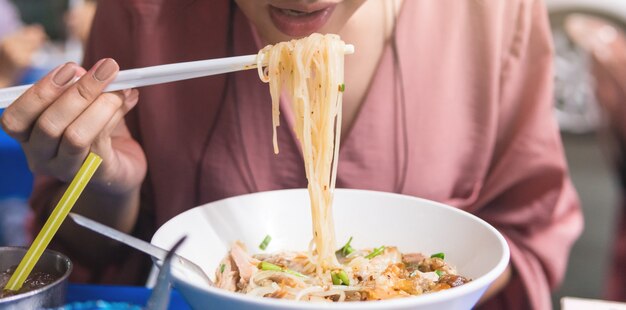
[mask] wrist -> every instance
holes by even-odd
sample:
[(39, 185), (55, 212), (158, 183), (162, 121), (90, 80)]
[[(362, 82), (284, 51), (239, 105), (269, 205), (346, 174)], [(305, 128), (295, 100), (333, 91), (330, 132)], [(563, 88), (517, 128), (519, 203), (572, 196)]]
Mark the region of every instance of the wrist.
[(101, 193), (116, 199), (120, 199), (124, 200), (126, 197), (134, 195), (140, 192), (143, 181), (143, 177), (140, 179), (132, 179), (132, 180), (121, 178), (123, 179), (115, 179), (119, 181), (112, 181), (112, 179), (94, 180), (86, 187), (90, 190), (96, 193)]
[(123, 197), (139, 192), (147, 173), (147, 163), (144, 155), (138, 145), (132, 144), (124, 145), (118, 144), (118, 149), (116, 153), (96, 150), (94, 151), (103, 158), (103, 162), (90, 185), (94, 190), (108, 194)]

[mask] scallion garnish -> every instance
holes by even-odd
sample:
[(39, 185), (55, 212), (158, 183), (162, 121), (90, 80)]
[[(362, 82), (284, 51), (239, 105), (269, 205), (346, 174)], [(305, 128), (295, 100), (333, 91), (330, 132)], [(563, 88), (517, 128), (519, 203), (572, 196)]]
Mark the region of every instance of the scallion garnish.
[(283, 271), (283, 267), (280, 267), (280, 266), (267, 262), (263, 261), (259, 263), (258, 268), (265, 271)]
[(437, 276), (441, 277), (443, 275), (443, 271), (439, 270), (435, 270), (435, 272), (437, 275)]
[(376, 248), (371, 252), (371, 253), (364, 257), (367, 259), (371, 259), (383, 253), (385, 249), (385, 246), (380, 246), (382, 247)]
[(353, 238), (352, 236), (351, 236), (348, 241), (340, 250), (341, 254), (345, 257), (352, 253), (354, 250), (350, 245)]
[(431, 258), (439, 258), (443, 260), (445, 258), (445, 254), (442, 252), (438, 253), (436, 253), (431, 255)]
[(345, 271), (344, 270), (340, 270), (337, 274), (337, 275), (341, 281), (343, 285), (349, 286), (350, 285), (350, 281)]
[(267, 262), (263, 261), (259, 263), (257, 267), (262, 270), (267, 271), (278, 271), (287, 273), (296, 276), (305, 278), (308, 277), (298, 272)]
[(345, 84), (343, 83), (338, 86), (338, 90), (341, 92), (344, 92), (345, 90)]
[(283, 272), (299, 277), (303, 278), (307, 278), (307, 276), (298, 272), (291, 270), (292, 269), (283, 268)]
[(333, 285), (341, 285), (341, 279), (339, 277), (337, 272), (331, 272), (331, 277)]
[(338, 271), (332, 271), (331, 273), (331, 277), (333, 285), (343, 285), (348, 286), (350, 285), (350, 281), (347, 274), (344, 270), (340, 270)]
[(265, 250), (270, 242), (272, 238), (268, 235), (265, 236), (265, 237), (259, 246), (259, 247), (261, 250)]
[(223, 273), (225, 269), (225, 264), (221, 264), (220, 267), (220, 273)]

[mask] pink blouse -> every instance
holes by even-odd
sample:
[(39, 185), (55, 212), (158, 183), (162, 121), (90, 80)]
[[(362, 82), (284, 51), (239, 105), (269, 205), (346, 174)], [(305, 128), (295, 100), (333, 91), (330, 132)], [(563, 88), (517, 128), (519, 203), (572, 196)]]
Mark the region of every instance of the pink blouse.
[[(397, 25), (397, 41), (403, 78), (404, 109), (394, 92), (394, 69), (391, 48), (386, 48), (359, 114), (342, 144), (337, 187), (393, 191), (443, 202), (476, 214), (498, 228), (507, 238), (511, 247), (513, 278), (504, 290), (483, 307), (498, 309), (551, 309), (550, 292), (563, 278), (570, 247), (581, 231), (583, 223), (578, 200), (569, 178), (557, 127), (552, 116), (552, 54), (550, 32), (543, 0), (423, 0), (405, 1)], [(157, 227), (175, 215), (200, 204), (245, 193), (306, 186), (303, 163), (295, 137), (288, 125), (278, 127), (280, 155), (273, 155), (270, 99), (267, 85), (260, 82), (255, 70), (143, 88), (140, 103), (126, 118), (132, 133), (143, 146), (148, 160), (148, 173), (142, 192), (141, 215), (135, 233), (147, 240)], [(255, 54), (260, 47), (256, 44), (251, 25), (236, 7), (230, 23), (229, 1), (159, 0), (108, 0), (100, 2), (86, 59), (87, 66), (104, 57), (113, 57), (125, 68), (229, 56), (229, 41), (234, 55)], [(122, 251), (118, 258), (105, 266), (94, 266), (80, 260), (75, 278), (83, 281), (127, 283), (144, 279), (137, 276), (147, 268), (131, 259), (139, 254)], [(44, 177), (37, 177), (32, 204), (43, 215), (50, 204), (51, 194), (61, 184)], [(281, 124), (289, 124), (283, 107)]]

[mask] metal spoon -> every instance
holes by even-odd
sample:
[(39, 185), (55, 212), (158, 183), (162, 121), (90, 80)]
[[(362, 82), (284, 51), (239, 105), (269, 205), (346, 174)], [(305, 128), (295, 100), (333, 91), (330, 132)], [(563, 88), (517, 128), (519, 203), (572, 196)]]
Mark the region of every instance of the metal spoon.
[[(69, 216), (79, 225), (105, 236), (120, 242), (162, 261), (166, 258), (168, 251), (137, 238), (85, 217), (74, 213), (70, 213)], [(174, 258), (177, 259), (181, 266), (203, 277), (203, 278), (209, 285), (214, 286), (213, 282), (204, 271), (202, 268), (193, 262), (177, 254), (173, 254)]]

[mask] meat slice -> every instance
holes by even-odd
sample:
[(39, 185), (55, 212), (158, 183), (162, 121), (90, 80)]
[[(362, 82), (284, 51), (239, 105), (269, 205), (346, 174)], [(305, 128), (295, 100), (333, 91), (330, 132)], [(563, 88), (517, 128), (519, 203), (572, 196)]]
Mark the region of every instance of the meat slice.
[(240, 278), (240, 282), (247, 283), (252, 276), (258, 271), (258, 265), (260, 261), (252, 257), (247, 251), (245, 247), (242, 242), (237, 241), (233, 245), (230, 252), (230, 255), (236, 266), (239, 272)]
[(442, 275), (439, 279), (438, 283), (444, 283), (450, 286), (451, 287), (457, 287), (469, 282), (470, 280), (462, 276), (446, 274), (447, 275)]
[(416, 270), (419, 270), (420, 264), (422, 264), (426, 258), (423, 254), (419, 253), (408, 253), (402, 255), (402, 262), (405, 264), (407, 271), (412, 272)]
[(218, 267), (216, 274), (216, 287), (235, 292), (237, 288), (236, 285), (240, 278), (238, 271), (233, 265), (234, 263), (230, 255), (225, 258)]
[(419, 253), (408, 253), (402, 255), (402, 261), (406, 264), (418, 264), (422, 262), (426, 257), (423, 254)]

